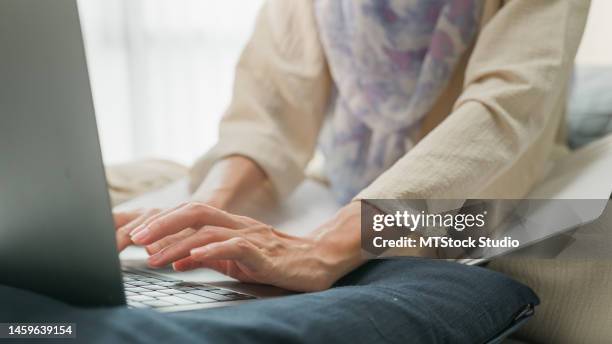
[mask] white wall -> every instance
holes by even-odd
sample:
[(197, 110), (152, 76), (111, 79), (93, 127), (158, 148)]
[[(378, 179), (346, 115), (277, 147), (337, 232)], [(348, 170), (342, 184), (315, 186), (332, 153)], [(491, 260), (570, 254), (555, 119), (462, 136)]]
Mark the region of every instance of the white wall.
[(584, 37), (577, 55), (576, 62), (582, 64), (612, 65), (612, 0), (592, 0), (591, 8)]
[(205, 152), (216, 142), (218, 123), (231, 97), (235, 63), (252, 30), (256, 14), (264, 0), (79, 0), (79, 4), (84, 32), (90, 73), (104, 160), (108, 164), (152, 157), (169, 159), (188, 164)]

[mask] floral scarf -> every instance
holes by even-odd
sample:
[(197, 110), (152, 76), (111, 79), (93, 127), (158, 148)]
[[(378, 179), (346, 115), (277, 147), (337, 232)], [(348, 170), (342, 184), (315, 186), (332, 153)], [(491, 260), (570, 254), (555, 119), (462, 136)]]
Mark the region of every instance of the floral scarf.
[(322, 43), (335, 85), (333, 98), (329, 108), (330, 114), (322, 132), (320, 147), (326, 159), (326, 173), (339, 202), (347, 202), (411, 149), (422, 119), (429, 111), (449, 81), (456, 65), (476, 37), (482, 0), (315, 0), (315, 14)]

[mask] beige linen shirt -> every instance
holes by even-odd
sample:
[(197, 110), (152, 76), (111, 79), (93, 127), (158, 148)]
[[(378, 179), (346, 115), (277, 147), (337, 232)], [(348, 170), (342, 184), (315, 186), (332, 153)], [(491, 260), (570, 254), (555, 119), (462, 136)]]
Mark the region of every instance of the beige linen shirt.
[[(543, 174), (547, 162), (558, 148), (562, 147), (566, 96), (574, 59), (583, 31), (589, 7), (588, 0), (486, 0), (476, 42), (457, 67), (451, 82), (426, 116), (417, 145), (359, 194), (356, 198), (522, 198)], [(191, 173), (192, 188), (197, 188), (214, 162), (229, 155), (244, 155), (255, 161), (265, 170), (280, 197), (288, 194), (304, 179), (304, 169), (313, 156), (319, 132), (326, 114), (332, 81), (319, 39), (311, 0), (268, 0), (259, 14), (253, 35), (244, 50), (237, 66), (232, 102), (221, 122), (218, 143), (193, 166)]]

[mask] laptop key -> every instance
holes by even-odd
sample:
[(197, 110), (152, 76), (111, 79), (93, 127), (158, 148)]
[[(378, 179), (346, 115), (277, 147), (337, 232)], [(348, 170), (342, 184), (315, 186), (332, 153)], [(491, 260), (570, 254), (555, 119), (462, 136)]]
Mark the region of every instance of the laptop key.
[(149, 285), (145, 282), (134, 280), (131, 281), (126, 283), (132, 286), (140, 286)]
[(173, 304), (167, 302), (156, 300), (153, 300), (149, 301), (143, 301), (142, 303), (149, 306), (154, 307), (160, 307), (173, 306)]
[(133, 295), (135, 296), (130, 296), (128, 299), (128, 301), (138, 301), (138, 302), (154, 300), (155, 298), (145, 295)]
[(202, 290), (193, 290), (188, 292), (191, 294), (194, 294), (205, 297), (210, 298), (214, 300), (221, 301), (228, 301), (232, 300), (232, 298), (217, 294), (208, 291)]
[(176, 286), (185, 287), (201, 287), (202, 285), (196, 283), (186, 282), (181, 282), (176, 284), (178, 285)]
[(149, 292), (144, 292), (140, 294), (143, 295), (144, 295), (152, 297), (159, 297), (166, 296), (168, 295), (155, 291), (147, 291)]
[(186, 292), (190, 291), (195, 290), (195, 288), (189, 287), (188, 287), (177, 286), (173, 288), (180, 291)]
[(146, 286), (142, 286), (142, 288), (145, 288), (149, 290), (159, 290), (166, 289), (166, 287), (157, 285), (144, 285)]
[(139, 287), (126, 287), (125, 290), (126, 291), (137, 293), (147, 292), (150, 290)]
[(149, 278), (152, 278), (156, 280), (157, 281), (161, 281), (168, 282), (179, 283), (183, 281), (181, 280), (175, 279), (173, 278), (167, 277), (160, 275), (156, 275), (154, 276), (149, 276)]
[(166, 281), (162, 281), (164, 282), (159, 282), (154, 284), (165, 287), (168, 287), (176, 285), (176, 282)]
[(185, 305), (194, 304), (198, 302), (196, 301), (190, 300), (182, 298), (175, 296), (166, 296), (162, 297), (159, 297), (158, 300), (171, 303), (177, 305)]
[(194, 301), (198, 303), (203, 303), (216, 302), (216, 300), (197, 295), (193, 294), (177, 294), (176, 297), (182, 298), (187, 300)]
[(238, 293), (234, 293), (232, 294), (226, 294), (226, 296), (236, 300), (240, 300), (255, 299), (255, 297), (250, 295)]
[(209, 291), (216, 294), (223, 295), (231, 295), (236, 294), (236, 293), (230, 290), (224, 289), (208, 289), (208, 291)]
[(184, 292), (179, 290), (173, 289), (161, 289), (163, 290), (158, 290), (158, 292), (170, 295), (179, 294), (185, 293)]
[(153, 284), (160, 281), (159, 279), (147, 277), (143, 277), (145, 278), (141, 278), (138, 280), (145, 282)]

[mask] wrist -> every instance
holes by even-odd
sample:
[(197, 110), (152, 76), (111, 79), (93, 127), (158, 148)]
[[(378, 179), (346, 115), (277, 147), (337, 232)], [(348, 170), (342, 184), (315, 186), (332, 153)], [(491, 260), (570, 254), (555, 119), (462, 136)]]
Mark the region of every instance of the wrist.
[(253, 203), (254, 198), (263, 198), (262, 194), (265, 194), (270, 188), (266, 186), (269, 184), (267, 176), (259, 166), (252, 160), (242, 156), (230, 156), (216, 162), (208, 173), (205, 179), (193, 194), (192, 199), (228, 211), (241, 212), (246, 203)]
[(234, 194), (234, 191), (227, 188), (219, 188), (215, 190), (208, 190), (204, 193), (200, 193), (196, 192), (192, 197), (192, 200), (197, 202), (204, 203), (213, 207), (227, 211), (232, 203), (232, 199)]
[(313, 232), (310, 236), (315, 243), (315, 253), (321, 260), (327, 272), (332, 284), (345, 275), (356, 268), (365, 263), (366, 259), (361, 252), (361, 207), (360, 202), (351, 202), (337, 213), (334, 218)]

